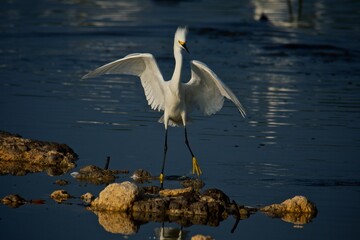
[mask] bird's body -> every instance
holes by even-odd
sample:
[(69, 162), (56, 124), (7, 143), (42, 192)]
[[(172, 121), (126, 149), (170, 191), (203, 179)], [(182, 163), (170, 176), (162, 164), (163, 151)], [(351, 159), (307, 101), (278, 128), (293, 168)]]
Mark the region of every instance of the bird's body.
[(185, 126), (185, 140), (188, 147), (193, 158), (193, 169), (198, 175), (202, 173), (193, 154), (188, 142), (186, 127), (188, 115), (192, 110), (197, 109), (201, 111), (204, 115), (212, 115), (222, 108), (225, 97), (232, 101), (237, 107), (240, 113), (245, 117), (245, 111), (239, 101), (229, 88), (218, 78), (216, 74), (203, 63), (195, 60), (191, 61), (191, 78), (189, 82), (185, 83), (181, 83), (181, 72), (183, 61), (182, 50), (188, 51), (185, 42), (187, 30), (186, 28), (179, 27), (175, 33), (174, 44), (174, 48), (175, 68), (172, 77), (169, 81), (165, 81), (152, 54), (146, 53), (139, 53), (131, 54), (123, 58), (107, 64), (85, 75), (83, 78), (94, 77), (103, 74), (125, 74), (134, 75), (140, 77), (144, 92), (148, 102), (152, 109), (165, 112), (159, 121), (164, 123), (165, 131), (164, 157), (161, 178), (163, 177), (167, 148), (167, 132), (168, 126)]

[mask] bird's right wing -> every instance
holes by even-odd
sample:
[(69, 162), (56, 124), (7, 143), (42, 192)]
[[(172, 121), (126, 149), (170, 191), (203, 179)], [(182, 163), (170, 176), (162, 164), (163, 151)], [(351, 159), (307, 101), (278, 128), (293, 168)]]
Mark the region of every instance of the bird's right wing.
[(237, 107), (242, 116), (245, 117), (246, 113), (244, 108), (239, 101), (232, 91), (220, 80), (216, 74), (203, 63), (199, 61), (191, 61), (191, 71), (192, 73), (190, 81), (184, 85), (185, 87), (185, 97), (187, 109), (191, 111), (192, 106), (200, 110), (203, 114), (207, 115), (211, 115), (216, 113), (222, 108), (225, 97), (233, 102)]
[(104, 65), (94, 70), (83, 76), (82, 79), (94, 77), (104, 74), (123, 74), (132, 75), (140, 77), (142, 85), (144, 89), (145, 95), (148, 102), (152, 109), (159, 110), (164, 110), (165, 103), (164, 98), (164, 80), (162, 75), (159, 69), (155, 59), (152, 54), (146, 53), (135, 53), (122, 58)]

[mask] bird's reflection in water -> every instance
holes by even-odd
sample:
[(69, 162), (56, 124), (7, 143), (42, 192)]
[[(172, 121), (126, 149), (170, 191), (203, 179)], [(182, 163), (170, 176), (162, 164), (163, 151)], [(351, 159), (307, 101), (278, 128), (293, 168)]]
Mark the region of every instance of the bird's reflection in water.
[(162, 240), (180, 240), (185, 239), (188, 232), (183, 230), (183, 227), (179, 228), (169, 227), (165, 227), (165, 225), (163, 222), (161, 228), (156, 228), (154, 229), (155, 233), (157, 239)]

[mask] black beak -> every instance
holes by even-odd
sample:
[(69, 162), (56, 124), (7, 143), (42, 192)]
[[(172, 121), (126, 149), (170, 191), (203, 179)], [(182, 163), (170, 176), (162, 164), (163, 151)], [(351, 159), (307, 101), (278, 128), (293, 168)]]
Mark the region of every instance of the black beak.
[(183, 45), (182, 43), (182, 47), (186, 50), (186, 52), (190, 54), (190, 53), (185, 43)]

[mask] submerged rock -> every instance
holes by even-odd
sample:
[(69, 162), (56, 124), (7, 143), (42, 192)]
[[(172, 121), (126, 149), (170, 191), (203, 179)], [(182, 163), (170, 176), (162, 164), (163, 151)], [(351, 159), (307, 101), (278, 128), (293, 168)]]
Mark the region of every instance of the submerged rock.
[(102, 191), (100, 193), (98, 198), (91, 202), (91, 208), (96, 210), (119, 211), (129, 211), (139, 194), (139, 190), (137, 185), (126, 181), (122, 183), (114, 183), (109, 185)]
[(60, 175), (75, 167), (75, 162), (77, 159), (77, 155), (71, 148), (64, 144), (22, 138), (22, 136), (0, 131), (0, 174), (24, 175), (29, 172), (47, 171), (49, 175)]
[(281, 218), (282, 220), (296, 224), (303, 224), (310, 223), (311, 219), (315, 217), (317, 213), (317, 209), (314, 203), (313, 203), (304, 196), (295, 196), (294, 198), (288, 199), (283, 202), (279, 204), (273, 204), (262, 208), (259, 210), (272, 217)]
[(26, 200), (20, 196), (16, 194), (10, 194), (12, 195), (5, 196), (5, 197), (1, 199), (1, 201), (3, 204), (13, 208), (16, 208), (26, 203)]
[(69, 184), (69, 181), (63, 179), (59, 179), (55, 181), (55, 185), (56, 184), (60, 186), (64, 186)]
[(69, 199), (70, 197), (71, 199), (71, 195), (64, 190), (55, 190), (50, 196), (52, 199), (59, 203), (63, 202)]

